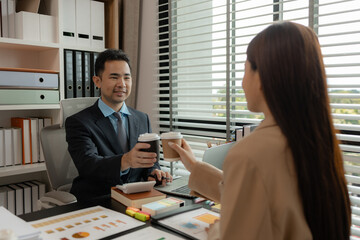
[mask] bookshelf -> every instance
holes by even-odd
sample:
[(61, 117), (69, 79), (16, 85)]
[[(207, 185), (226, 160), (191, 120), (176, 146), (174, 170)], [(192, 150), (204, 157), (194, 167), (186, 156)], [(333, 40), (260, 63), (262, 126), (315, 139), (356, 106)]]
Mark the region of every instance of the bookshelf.
[(32, 173), (42, 171), (46, 171), (46, 168), (45, 163), (37, 163), (39, 164), (35, 164), (21, 165), (5, 167), (1, 168), (0, 173), (0, 177), (6, 177), (21, 174)]
[[(86, 47), (65, 44), (62, 38), (63, 23), (64, 19), (63, 0), (42, 0), (48, 4), (48, 11), (46, 14), (55, 17), (55, 24), (54, 26), (56, 34), (55, 42), (44, 42), (0, 37), (0, 66), (4, 68), (26, 68), (48, 70), (59, 72), (59, 100), (65, 99), (64, 66), (64, 49), (84, 51), (99, 52), (105, 50), (100, 48)], [(18, 105), (17, 104), (0, 104), (0, 127), (11, 128), (11, 117), (51, 117), (53, 125), (59, 123), (60, 117), (60, 104), (27, 104)], [(30, 180), (38, 180), (44, 182), (47, 186), (48, 191), (50, 185), (47, 176), (45, 163), (33, 163), (35, 164), (0, 167), (0, 181), (2, 185)], [(110, 27), (106, 25), (105, 38), (107, 48), (117, 48), (119, 35), (118, 14), (118, 0), (95, 0), (100, 2), (104, 2), (105, 8), (105, 23), (114, 22)], [(108, 38), (115, 39), (116, 41), (107, 41)]]

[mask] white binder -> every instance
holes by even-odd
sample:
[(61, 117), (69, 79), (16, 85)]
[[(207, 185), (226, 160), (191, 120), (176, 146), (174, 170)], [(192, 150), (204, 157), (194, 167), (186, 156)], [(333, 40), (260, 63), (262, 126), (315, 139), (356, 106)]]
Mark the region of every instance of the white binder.
[(24, 208), (23, 193), (23, 189), (20, 187), (14, 184), (10, 184), (12, 185), (8, 185), (9, 187), (15, 191), (15, 213), (16, 215), (20, 215), (24, 213)]
[(64, 0), (62, 1), (63, 13), (64, 15), (62, 16), (63, 22), (62, 36), (61, 37), (63, 44), (72, 46), (76, 45), (76, 28), (75, 7), (75, 1), (73, 0)]
[(0, 128), (0, 167), (3, 167), (5, 164), (5, 151), (4, 134), (4, 129), (2, 128)]
[(36, 180), (30, 182), (38, 186), (38, 199), (39, 199), (45, 195), (45, 184)]
[(8, 35), (9, 33), (8, 37), (10, 38), (14, 38), (16, 37), (15, 30), (15, 19), (16, 1), (14, 0), (7, 0), (8, 2)]
[(104, 28), (105, 30), (104, 8), (104, 4), (103, 2), (91, 1), (91, 13), (90, 17), (91, 21), (90, 26), (91, 24), (91, 47), (104, 49), (105, 47), (105, 33)]
[(7, 188), (3, 186), (4, 187), (0, 187), (0, 206), (2, 206), (6, 208), (7, 208), (7, 193), (8, 189)]
[(22, 183), (16, 184), (18, 186), (23, 189), (23, 200), (24, 214), (32, 212), (31, 211), (31, 205), (32, 201), (31, 196), (31, 187), (28, 186)]
[(38, 163), (39, 161), (39, 139), (38, 120), (39, 122), (38, 118), (30, 118), (30, 131), (31, 145), (32, 159), (32, 163)]
[(76, 8), (75, 6), (76, 12), (76, 31), (77, 33), (76, 38), (77, 46), (86, 47), (90, 47), (90, 17), (90, 0), (76, 0)]
[(7, 208), (11, 213), (15, 214), (15, 190), (7, 186), (3, 187), (6, 188), (7, 192)]
[(11, 166), (14, 164), (13, 157), (13, 145), (12, 136), (12, 132), (11, 128), (5, 128), (4, 131), (5, 155), (5, 166)]
[(13, 147), (13, 151), (14, 165), (18, 165), (22, 164), (22, 129), (20, 128), (12, 128), (12, 133)]
[(2, 33), (2, 37), (6, 37), (5, 38), (9, 37), (9, 33), (8, 16), (8, 0), (1, 0), (1, 17)]
[(39, 195), (39, 190), (38, 185), (35, 184), (29, 181), (27, 182), (25, 182), (25, 184), (31, 187), (31, 198), (32, 208), (32, 212), (38, 211), (39, 209), (38, 205)]

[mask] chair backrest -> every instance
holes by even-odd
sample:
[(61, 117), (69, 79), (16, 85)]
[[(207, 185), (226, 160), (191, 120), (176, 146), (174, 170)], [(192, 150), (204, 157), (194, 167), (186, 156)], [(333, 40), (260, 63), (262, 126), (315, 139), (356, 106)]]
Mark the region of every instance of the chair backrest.
[(90, 106), (94, 104), (98, 97), (85, 97), (83, 98), (73, 98), (61, 100), (60, 104), (61, 110), (61, 112), (60, 127), (64, 127), (66, 118)]
[(70, 190), (73, 179), (79, 175), (76, 168), (67, 149), (68, 147), (66, 140), (66, 134), (64, 126), (66, 118), (94, 104), (98, 97), (89, 97), (87, 98), (75, 98), (62, 100), (60, 103), (61, 109), (61, 119), (59, 124), (54, 125), (43, 128), (40, 134), (40, 137), (42, 145), (48, 174), (51, 186), (53, 190)]

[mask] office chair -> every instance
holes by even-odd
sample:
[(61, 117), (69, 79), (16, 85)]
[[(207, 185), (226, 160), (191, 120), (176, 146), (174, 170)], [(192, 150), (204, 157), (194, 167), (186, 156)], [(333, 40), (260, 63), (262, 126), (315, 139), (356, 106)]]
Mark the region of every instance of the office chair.
[(65, 122), (66, 118), (80, 111), (81, 110), (94, 104), (98, 97), (88, 97), (84, 98), (77, 98), (65, 99), (60, 101), (61, 112), (60, 119), (60, 124), (44, 127), (40, 134), (40, 138), (43, 149), (47, 171), (51, 187), (51, 191), (44, 194), (44, 196), (39, 199), (39, 209), (44, 209), (76, 202), (76, 197), (69, 192), (71, 188), (73, 179), (79, 175), (67, 149), (68, 145), (66, 141)]

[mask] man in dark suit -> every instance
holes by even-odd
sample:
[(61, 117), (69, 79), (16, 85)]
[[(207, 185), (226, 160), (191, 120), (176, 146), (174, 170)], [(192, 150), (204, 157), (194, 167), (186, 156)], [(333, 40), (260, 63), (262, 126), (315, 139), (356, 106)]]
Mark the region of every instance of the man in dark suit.
[(87, 200), (99, 196), (109, 194), (112, 186), (125, 183), (150, 180), (155, 180), (150, 175), (155, 176), (160, 180), (165, 176), (171, 182), (171, 176), (161, 170), (155, 153), (140, 151), (151, 146), (146, 143), (136, 143), (140, 134), (152, 132), (148, 115), (125, 105), (125, 101), (131, 93), (132, 81), (129, 60), (125, 53), (120, 50), (109, 49), (99, 54), (95, 64), (95, 75), (93, 79), (96, 86), (100, 88), (101, 96), (94, 105), (81, 111), (66, 119), (66, 137), (69, 152), (80, 175), (74, 179), (71, 191), (79, 201)]

